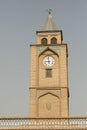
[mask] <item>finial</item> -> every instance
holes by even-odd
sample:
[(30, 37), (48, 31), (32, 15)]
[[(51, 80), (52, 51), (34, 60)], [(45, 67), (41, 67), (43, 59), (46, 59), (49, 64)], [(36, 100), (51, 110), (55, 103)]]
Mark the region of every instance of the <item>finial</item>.
[(46, 10), (48, 11), (48, 14), (51, 14), (52, 10), (53, 9)]

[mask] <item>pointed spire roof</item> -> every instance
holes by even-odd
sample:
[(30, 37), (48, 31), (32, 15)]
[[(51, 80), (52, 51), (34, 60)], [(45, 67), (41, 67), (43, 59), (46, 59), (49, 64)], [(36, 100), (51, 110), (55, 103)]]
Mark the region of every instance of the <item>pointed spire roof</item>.
[(48, 15), (46, 20), (43, 26), (41, 31), (51, 31), (58, 30), (57, 24), (56, 26), (54, 19), (53, 21), (53, 18), (51, 14), (51, 9), (48, 10)]

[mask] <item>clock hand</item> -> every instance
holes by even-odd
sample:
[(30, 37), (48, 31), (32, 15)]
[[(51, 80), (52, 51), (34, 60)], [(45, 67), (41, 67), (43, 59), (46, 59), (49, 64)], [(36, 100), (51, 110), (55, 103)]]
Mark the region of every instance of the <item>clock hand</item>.
[(48, 58), (48, 63), (50, 63), (49, 56)]
[(44, 62), (49, 63), (51, 62), (48, 60)]

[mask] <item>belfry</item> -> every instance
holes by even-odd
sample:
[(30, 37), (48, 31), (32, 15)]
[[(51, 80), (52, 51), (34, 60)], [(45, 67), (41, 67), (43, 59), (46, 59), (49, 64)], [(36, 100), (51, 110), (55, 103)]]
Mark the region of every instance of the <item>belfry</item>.
[(53, 19), (50, 11), (49, 10), (47, 18), (43, 26), (41, 31), (37, 31), (36, 34), (37, 38), (37, 42), (34, 46), (34, 44), (30, 45), (30, 50), (31, 54), (30, 57), (31, 61), (30, 76), (30, 117), (43, 117), (47, 118), (50, 117), (54, 118), (53, 117), (59, 118), (57, 117), (67, 117), (69, 114), (69, 98), (68, 79), (68, 62), (67, 64), (68, 55), (67, 44), (63, 43), (63, 39), (62, 30), (59, 30)]

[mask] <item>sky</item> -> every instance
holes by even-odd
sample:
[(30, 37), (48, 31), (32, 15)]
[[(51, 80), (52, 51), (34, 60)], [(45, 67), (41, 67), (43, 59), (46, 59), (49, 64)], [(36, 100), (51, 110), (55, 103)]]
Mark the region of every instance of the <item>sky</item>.
[(29, 45), (31, 44), (35, 44), (36, 42), (36, 31), (40, 31), (47, 17), (47, 11), (48, 9), (52, 9), (52, 15), (59, 29), (63, 30), (63, 42), (68, 44), (68, 55), (69, 53), (68, 62), (68, 83), (70, 96), (69, 101), (69, 110), (70, 116), (87, 116), (87, 60), (87, 6), (87, 0), (0, 0), (0, 117), (20, 117), (22, 116), (29, 117), (29, 87), (30, 83), (29, 81), (30, 73), (29, 75), (30, 69), (30, 49)]

